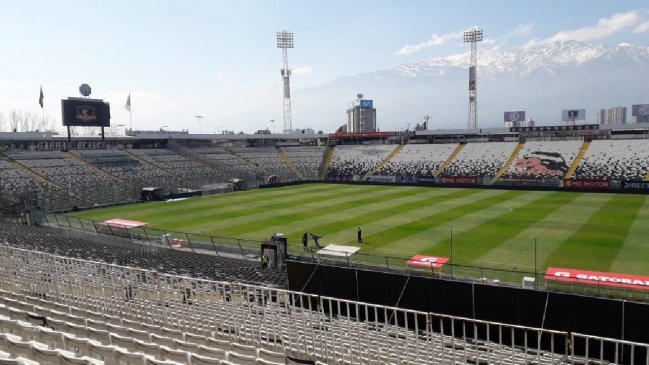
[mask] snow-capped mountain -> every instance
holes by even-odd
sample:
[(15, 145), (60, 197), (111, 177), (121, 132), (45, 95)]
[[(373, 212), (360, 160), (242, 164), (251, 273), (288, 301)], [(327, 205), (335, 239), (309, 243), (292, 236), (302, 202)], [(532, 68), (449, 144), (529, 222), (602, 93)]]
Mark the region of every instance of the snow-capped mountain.
[[(585, 108), (587, 121), (594, 122), (597, 109), (620, 105), (628, 107), (628, 120), (630, 121), (630, 104), (649, 103), (649, 46), (639, 46), (623, 43), (616, 45), (597, 45), (573, 41), (563, 41), (537, 47), (507, 50), (503, 49), (478, 49), (478, 102), (479, 124), (483, 127), (502, 127), (503, 112), (509, 110), (524, 110), (542, 126), (560, 123), (561, 108)], [(383, 130), (399, 130), (420, 121), (423, 115), (430, 114), (432, 128), (462, 128), (466, 126), (468, 97), (468, 72), (469, 54), (465, 53), (402, 64), (388, 70), (381, 70), (337, 78), (324, 86), (302, 89), (294, 94), (294, 113), (296, 120), (304, 118), (308, 120), (307, 125), (320, 129), (331, 130), (331, 123), (343, 124), (347, 104), (358, 92), (362, 92), (370, 99), (374, 99), (379, 127)]]
[[(538, 70), (542, 70), (552, 73), (559, 67), (577, 67), (589, 62), (600, 60), (613, 61), (620, 58), (635, 62), (639, 65), (649, 65), (649, 47), (638, 47), (624, 42), (613, 47), (602, 45), (594, 45), (573, 41), (553, 42), (549, 46), (514, 50), (491, 49), (479, 51), (478, 64), (480, 75), (489, 78), (493, 78), (502, 73), (524, 76)], [(443, 75), (450, 69), (467, 69), (469, 65), (469, 53), (465, 53), (451, 56), (434, 58), (418, 62), (399, 65), (394, 68), (401, 76), (410, 77)]]

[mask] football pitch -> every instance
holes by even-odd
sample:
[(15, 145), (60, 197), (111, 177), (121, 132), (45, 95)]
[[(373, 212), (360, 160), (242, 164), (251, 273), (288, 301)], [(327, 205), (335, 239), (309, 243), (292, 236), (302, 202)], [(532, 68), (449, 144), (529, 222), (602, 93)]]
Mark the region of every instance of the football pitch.
[[(169, 202), (140, 203), (75, 212), (73, 216), (102, 221), (113, 217), (147, 222), (150, 228), (172, 231), (256, 240), (262, 240), (277, 232), (285, 233), (294, 250), (299, 248), (303, 232), (322, 234), (320, 245), (337, 244), (360, 246), (362, 253), (399, 258), (410, 258), (414, 253), (450, 257), (452, 235), (454, 264), (533, 271), (535, 259), (539, 272), (548, 266), (649, 275), (649, 202), (646, 195), (568, 192), (530, 191), (390, 186), (307, 184), (287, 187), (261, 189)], [(356, 235), (359, 225), (363, 233), (363, 244), (357, 243)]]

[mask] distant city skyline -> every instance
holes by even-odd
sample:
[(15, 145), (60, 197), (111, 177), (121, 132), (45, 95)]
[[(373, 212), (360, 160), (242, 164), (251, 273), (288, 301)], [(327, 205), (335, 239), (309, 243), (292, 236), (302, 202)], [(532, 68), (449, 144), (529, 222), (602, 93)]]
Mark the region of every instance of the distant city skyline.
[[(533, 3), (516, 1), (483, 2), (473, 1), (450, 2), (418, 0), (402, 3), (391, 1), (357, 1), (304, 2), (248, 0), (234, 2), (218, 1), (83, 1), (50, 2), (42, 1), (0, 2), (0, 42), (4, 55), (0, 60), (0, 110), (4, 119), (13, 110), (40, 114), (39, 95), (42, 84), (44, 113), (55, 120), (60, 131), (60, 99), (78, 95), (79, 84), (89, 83), (94, 91), (91, 96), (111, 102), (112, 125), (129, 125), (129, 111), (124, 107), (130, 92), (133, 124), (134, 129), (188, 129), (192, 132), (214, 133), (224, 129), (249, 133), (266, 128), (279, 130), (282, 118), (281, 53), (275, 46), (275, 32), (286, 29), (295, 33), (295, 48), (288, 54), (292, 69), (293, 127), (333, 132), (344, 122), (347, 103), (358, 92), (364, 92), (369, 100), (378, 93), (366, 82), (348, 95), (319, 94), (313, 90), (345, 77), (392, 69), (399, 65), (468, 52), (461, 38), (463, 29), (476, 25), (484, 28), (485, 39), (479, 50), (525, 49), (570, 40), (591, 43), (649, 45), (649, 10), (646, 1), (546, 1)], [(377, 122), (381, 130), (400, 129), (406, 122), (381, 113), (392, 100), (376, 99)], [(446, 128), (461, 128), (466, 125), (465, 110), (458, 110)], [(332, 115), (325, 120), (308, 114), (315, 103)], [(479, 68), (478, 101), (482, 99)], [(479, 117), (480, 122), (503, 124)], [(417, 115), (428, 114), (430, 110), (416, 110)]]

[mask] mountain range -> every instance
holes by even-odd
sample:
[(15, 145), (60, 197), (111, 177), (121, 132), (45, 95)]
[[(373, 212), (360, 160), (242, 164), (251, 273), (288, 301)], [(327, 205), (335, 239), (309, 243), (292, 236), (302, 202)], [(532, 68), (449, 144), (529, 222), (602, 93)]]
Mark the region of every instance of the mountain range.
[[(615, 45), (593, 44), (575, 41), (562, 41), (536, 47), (515, 49), (478, 49), (478, 119), (480, 127), (499, 127), (503, 125), (503, 112), (513, 110), (526, 110), (528, 118), (534, 119), (538, 125), (555, 125), (561, 122), (561, 109), (586, 108), (586, 122), (595, 122), (597, 109), (615, 106), (627, 106), (627, 121), (631, 120), (630, 104), (649, 103), (649, 46), (640, 46), (623, 43)], [(296, 90), (293, 95), (294, 126), (306, 126), (327, 131), (333, 130), (344, 123), (346, 106), (360, 91), (368, 99), (373, 99), (377, 114), (377, 122), (380, 130), (402, 130), (422, 121), (423, 115), (430, 115), (429, 129), (465, 128), (467, 121), (469, 52), (434, 58), (399, 65), (387, 70), (380, 70), (340, 77), (324, 85)]]

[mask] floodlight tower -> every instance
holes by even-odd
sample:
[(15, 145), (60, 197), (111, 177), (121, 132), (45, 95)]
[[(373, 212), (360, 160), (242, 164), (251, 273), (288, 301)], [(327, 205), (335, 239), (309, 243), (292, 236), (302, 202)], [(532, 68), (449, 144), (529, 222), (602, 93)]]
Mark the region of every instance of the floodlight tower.
[(284, 133), (290, 133), (292, 129), (292, 118), (289, 80), (291, 73), (288, 62), (288, 48), (294, 48), (294, 34), (285, 30), (277, 33), (277, 48), (282, 49), (283, 64), (283, 68), (281, 69), (281, 73), (283, 80), (284, 99), (283, 108)]
[(474, 27), (465, 30), (463, 34), (464, 43), (470, 43), (471, 47), (469, 74), (469, 106), (468, 129), (478, 129), (477, 110), (477, 86), (476, 88), (477, 81), (477, 42), (483, 41), (483, 30), (479, 27)]

